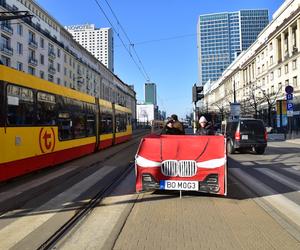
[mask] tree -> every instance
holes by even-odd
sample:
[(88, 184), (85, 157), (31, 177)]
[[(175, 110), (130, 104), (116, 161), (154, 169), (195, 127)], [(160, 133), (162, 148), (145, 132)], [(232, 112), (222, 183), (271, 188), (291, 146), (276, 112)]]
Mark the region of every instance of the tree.
[(277, 89), (279, 90), (275, 93), (276, 92), (268, 92), (260, 87), (259, 88), (261, 91), (263, 96), (262, 99), (262, 104), (266, 103), (267, 105), (267, 112), (268, 122), (268, 126), (272, 126), (272, 109), (274, 108), (279, 95), (282, 89), (282, 86), (281, 86)]

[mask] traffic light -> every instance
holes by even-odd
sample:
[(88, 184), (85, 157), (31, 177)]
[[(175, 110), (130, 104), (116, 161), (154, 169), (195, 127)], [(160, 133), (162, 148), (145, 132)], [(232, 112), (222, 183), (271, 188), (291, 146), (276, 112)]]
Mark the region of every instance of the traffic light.
[(204, 99), (204, 94), (200, 93), (203, 91), (203, 86), (196, 86), (196, 84), (193, 85), (192, 94), (193, 102), (196, 102), (202, 99), (203, 97)]

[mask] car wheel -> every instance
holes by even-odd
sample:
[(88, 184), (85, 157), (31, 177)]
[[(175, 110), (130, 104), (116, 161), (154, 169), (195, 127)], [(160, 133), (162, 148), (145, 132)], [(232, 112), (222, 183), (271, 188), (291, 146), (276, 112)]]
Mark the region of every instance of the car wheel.
[(227, 150), (228, 154), (232, 154), (236, 151), (235, 150), (233, 146), (233, 144), (231, 140), (228, 140), (227, 143)]
[(265, 147), (255, 147), (254, 149), (257, 154), (264, 154), (265, 150)]

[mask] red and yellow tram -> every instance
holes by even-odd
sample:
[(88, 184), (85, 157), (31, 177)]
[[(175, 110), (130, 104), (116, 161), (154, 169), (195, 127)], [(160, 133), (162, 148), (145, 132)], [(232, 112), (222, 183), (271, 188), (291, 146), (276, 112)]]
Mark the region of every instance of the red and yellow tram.
[(131, 117), (131, 111), (127, 108), (47, 81), (25, 73), (0, 65), (0, 182), (46, 167), (55, 165), (76, 158), (130, 139), (132, 134)]

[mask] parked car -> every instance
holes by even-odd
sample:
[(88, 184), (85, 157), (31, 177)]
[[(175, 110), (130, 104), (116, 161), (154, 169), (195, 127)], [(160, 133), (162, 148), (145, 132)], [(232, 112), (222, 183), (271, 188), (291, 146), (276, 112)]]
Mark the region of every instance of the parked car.
[(240, 120), (227, 122), (225, 128), (225, 135), (227, 139), (227, 151), (230, 155), (236, 151), (242, 152), (248, 150), (252, 150), (258, 154), (264, 154), (265, 150), (267, 146), (267, 132), (264, 125), (263, 121), (258, 119), (248, 118), (240, 118)]

